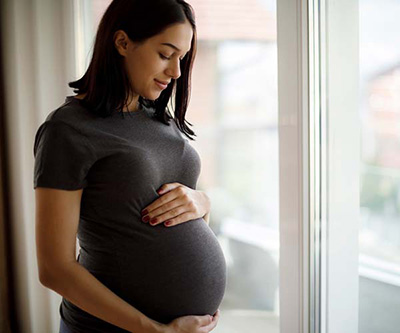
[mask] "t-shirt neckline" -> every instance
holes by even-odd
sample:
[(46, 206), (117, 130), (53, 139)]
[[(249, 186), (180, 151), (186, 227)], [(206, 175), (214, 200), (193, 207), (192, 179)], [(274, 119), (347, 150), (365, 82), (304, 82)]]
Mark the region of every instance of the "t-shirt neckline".
[[(135, 111), (119, 112), (114, 112), (108, 116), (114, 118), (116, 117), (120, 117), (122, 119), (130, 118), (131, 117), (135, 117), (141, 114), (145, 113), (145, 111), (146, 107), (144, 105), (140, 104), (140, 106), (139, 110)], [(82, 106), (79, 99), (75, 98), (75, 96), (67, 96), (65, 102), (72, 101)]]

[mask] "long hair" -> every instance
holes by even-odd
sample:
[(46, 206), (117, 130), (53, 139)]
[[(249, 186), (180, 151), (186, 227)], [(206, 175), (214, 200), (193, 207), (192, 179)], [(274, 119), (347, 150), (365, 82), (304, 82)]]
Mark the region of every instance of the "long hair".
[[(197, 38), (194, 9), (183, 0), (113, 0), (105, 12), (100, 22), (96, 36), (92, 59), (85, 74), (78, 80), (69, 82), (69, 87), (74, 88), (74, 93), (87, 95), (80, 102), (92, 112), (99, 116), (106, 117), (115, 112), (121, 112), (132, 92), (132, 88), (121, 58), (114, 45), (113, 35), (118, 30), (123, 30), (133, 42), (143, 43), (147, 39), (160, 33), (171, 24), (184, 23), (187, 18), (193, 28), (193, 36), (190, 50), (180, 63), (181, 76), (177, 80), (173, 79), (156, 100), (148, 100), (139, 95), (139, 102), (141, 106), (151, 107), (155, 109), (155, 118), (169, 126), (169, 119), (174, 119), (177, 126), (190, 140), (194, 140), (190, 135), (197, 136), (185, 123), (193, 125), (186, 120), (185, 116), (190, 98), (191, 86), (191, 74), (197, 46)], [(172, 117), (168, 107), (168, 103), (173, 92), (175, 88), (174, 118)]]

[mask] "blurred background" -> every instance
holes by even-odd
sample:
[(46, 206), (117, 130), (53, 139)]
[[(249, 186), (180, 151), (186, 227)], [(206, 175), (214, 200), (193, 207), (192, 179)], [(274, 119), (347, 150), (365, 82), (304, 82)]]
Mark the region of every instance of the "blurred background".
[(379, 332), (392, 333), (399, 332), (400, 322), (399, 312), (400, 308), (400, 32), (400, 0), (360, 0), (360, 43), (359, 47), (360, 61), (360, 106), (361, 136), (360, 205), (360, 224), (359, 242), (360, 248), (359, 263), (360, 285), (359, 314), (359, 333)]
[[(225, 333), (261, 332), (279, 333), (279, 186), (276, 0), (190, 0), (196, 14), (198, 33), (198, 50), (193, 71), (192, 93), (187, 117), (198, 137), (191, 143), (201, 155), (202, 167), (198, 189), (206, 191), (212, 202), (210, 226), (220, 241), (228, 264), (228, 279), (225, 297), (221, 306), (222, 316), (214, 332)], [(48, 114), (64, 102), (65, 96), (74, 95), (67, 83), (82, 76), (90, 62), (97, 25), (110, 0), (74, 0), (68, 1), (32, 0), (10, 1), (3, 0), (1, 4), (0, 67), (0, 279), (0, 332), (58, 332), (60, 296), (39, 284), (35, 256), (33, 170), (33, 139), (37, 128)], [(360, 187), (361, 213), (359, 268), (360, 289), (359, 298), (359, 333), (395, 333), (400, 325), (400, 172), (400, 33), (400, 0), (360, 0), (360, 95), (359, 112), (362, 125)]]

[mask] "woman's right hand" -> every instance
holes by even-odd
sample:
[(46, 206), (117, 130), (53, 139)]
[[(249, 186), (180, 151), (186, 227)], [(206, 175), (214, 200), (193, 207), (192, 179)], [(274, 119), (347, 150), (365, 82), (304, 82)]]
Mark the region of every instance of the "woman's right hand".
[(220, 310), (218, 309), (214, 316), (204, 315), (206, 316), (196, 316), (190, 315), (177, 318), (168, 324), (163, 327), (163, 333), (208, 333), (214, 329), (217, 325), (220, 315)]

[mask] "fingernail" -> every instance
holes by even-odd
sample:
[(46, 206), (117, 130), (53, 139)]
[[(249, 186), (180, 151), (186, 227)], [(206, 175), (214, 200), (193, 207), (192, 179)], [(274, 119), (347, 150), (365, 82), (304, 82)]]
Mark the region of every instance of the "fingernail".
[(142, 214), (143, 215), (144, 215), (148, 213), (147, 209), (145, 209), (141, 212)]

